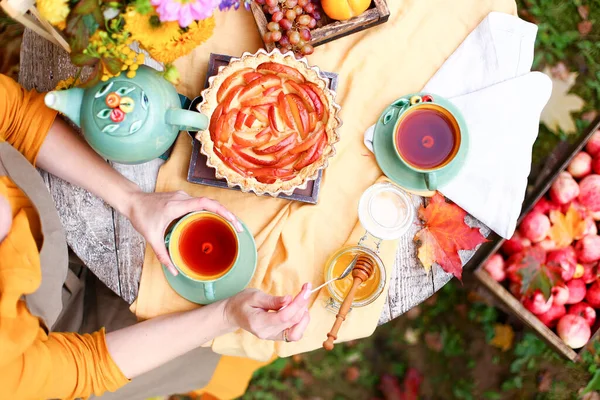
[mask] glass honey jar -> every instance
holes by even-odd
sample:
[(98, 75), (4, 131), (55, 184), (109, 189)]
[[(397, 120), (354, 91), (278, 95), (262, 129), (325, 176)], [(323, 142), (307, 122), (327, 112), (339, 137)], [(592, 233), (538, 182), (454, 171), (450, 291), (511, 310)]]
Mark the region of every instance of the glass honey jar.
[[(352, 302), (352, 308), (366, 306), (372, 303), (384, 292), (386, 280), (386, 271), (385, 266), (378, 254), (382, 240), (397, 240), (408, 231), (415, 218), (415, 208), (409, 195), (397, 186), (391, 183), (378, 183), (368, 188), (363, 194), (359, 202), (359, 219), (365, 232), (357, 244), (343, 247), (330, 256), (325, 266), (324, 273), (324, 278), (326, 282), (341, 275), (348, 265), (359, 257), (366, 257), (374, 267), (373, 272), (368, 279), (361, 283)], [(343, 279), (331, 281), (327, 286), (331, 297), (327, 301), (326, 308), (336, 314), (354, 281), (351, 273)]]

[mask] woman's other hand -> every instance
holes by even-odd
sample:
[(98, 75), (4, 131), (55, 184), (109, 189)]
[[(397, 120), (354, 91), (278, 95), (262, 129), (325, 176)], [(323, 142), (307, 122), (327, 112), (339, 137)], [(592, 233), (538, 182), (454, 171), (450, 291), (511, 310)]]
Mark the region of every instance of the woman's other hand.
[(271, 296), (255, 289), (247, 289), (225, 301), (225, 318), (228, 322), (249, 332), (261, 339), (272, 340), (280, 340), (297, 341), (301, 339), (310, 320), (308, 305), (310, 295), (311, 283), (303, 284), (302, 290), (294, 299), (290, 296)]
[(242, 226), (235, 216), (222, 205), (216, 201), (208, 198), (199, 197), (193, 197), (182, 191), (172, 192), (150, 193), (138, 192), (131, 198), (129, 210), (126, 214), (135, 229), (144, 236), (153, 249), (159, 261), (174, 275), (179, 274), (172, 263), (164, 242), (166, 229), (172, 221), (189, 213), (204, 210), (217, 213), (232, 223), (239, 232), (243, 230)]

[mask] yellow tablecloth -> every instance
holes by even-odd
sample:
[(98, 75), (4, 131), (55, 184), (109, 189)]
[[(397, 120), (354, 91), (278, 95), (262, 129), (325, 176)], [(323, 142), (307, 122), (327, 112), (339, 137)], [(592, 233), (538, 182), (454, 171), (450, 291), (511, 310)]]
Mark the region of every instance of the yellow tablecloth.
[[(308, 61), (324, 70), (338, 73), (340, 78), (336, 100), (342, 107), (341, 141), (337, 146), (337, 153), (325, 173), (318, 205), (311, 205), (191, 184), (186, 179), (191, 150), (191, 139), (185, 134), (180, 135), (170, 159), (160, 170), (156, 191), (184, 190), (193, 195), (210, 197), (218, 200), (245, 222), (255, 236), (259, 255), (256, 273), (250, 285), (275, 295), (297, 293), (304, 282), (309, 281), (315, 286), (323, 282), (323, 269), (326, 259), (344, 244), (355, 244), (364, 231), (357, 222), (357, 205), (362, 192), (382, 176), (374, 158), (363, 146), (363, 134), (388, 104), (403, 94), (420, 90), (472, 29), (491, 11), (517, 14), (514, 0), (387, 0), (392, 14), (387, 23), (318, 47)], [(191, 55), (176, 63), (182, 74), (181, 93), (194, 98), (202, 90), (210, 52), (239, 56), (243, 51), (254, 52), (262, 45), (251, 13), (242, 11), (217, 14), (217, 28), (212, 38)], [(215, 339), (212, 344), (214, 351), (222, 354), (248, 357), (265, 361), (275, 355), (286, 356), (319, 348), (336, 316), (323, 308), (326, 291), (312, 298), (311, 322), (302, 341), (288, 344), (260, 340), (247, 332), (241, 331)], [(135, 311), (138, 317), (146, 318), (195, 307), (171, 290), (152, 251), (148, 247)], [(340, 341), (370, 336), (375, 329), (386, 296), (382, 295), (374, 304), (353, 311), (340, 330)], [(382, 246), (381, 255), (390, 276), (394, 263), (395, 242), (387, 242)]]

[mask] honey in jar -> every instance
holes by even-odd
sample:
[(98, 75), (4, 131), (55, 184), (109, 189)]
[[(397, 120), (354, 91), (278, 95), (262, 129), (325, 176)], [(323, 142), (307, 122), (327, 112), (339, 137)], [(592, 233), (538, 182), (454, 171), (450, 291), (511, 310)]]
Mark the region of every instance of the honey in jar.
[[(369, 304), (377, 298), (382, 292), (385, 281), (385, 271), (381, 262), (378, 256), (367, 248), (356, 246), (342, 249), (332, 256), (326, 271), (326, 276), (327, 280), (341, 275), (348, 265), (353, 262), (354, 258), (359, 255), (373, 259), (376, 267), (369, 278), (361, 283), (355, 296), (353, 303), (354, 306), (361, 306)], [(329, 289), (333, 297), (339, 302), (343, 301), (347, 293), (351, 287), (354, 279), (351, 273), (341, 280), (337, 280), (329, 284)]]

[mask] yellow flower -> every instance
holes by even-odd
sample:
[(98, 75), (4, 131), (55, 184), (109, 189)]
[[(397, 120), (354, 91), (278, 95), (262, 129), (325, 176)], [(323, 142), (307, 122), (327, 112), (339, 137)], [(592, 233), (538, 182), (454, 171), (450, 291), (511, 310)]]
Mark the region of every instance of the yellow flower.
[(144, 46), (154, 59), (165, 64), (168, 64), (179, 58), (188, 54), (211, 37), (215, 26), (215, 19), (212, 17), (199, 21), (195, 21), (190, 24), (185, 32), (181, 31), (177, 37), (161, 44), (150, 47)]
[(68, 0), (37, 0), (36, 5), (40, 15), (53, 25), (60, 27), (65, 26), (65, 22), (70, 10), (69, 11)]
[(132, 38), (140, 43), (144, 48), (149, 48), (162, 45), (169, 40), (178, 36), (180, 28), (177, 21), (167, 22), (160, 22), (156, 13), (142, 15), (130, 6), (124, 14), (125, 25), (125, 29), (130, 32)]
[(60, 80), (56, 85), (54, 90), (60, 90), (69, 89), (77, 85), (81, 84), (81, 82), (78, 78), (76, 83), (74, 77), (70, 77), (64, 80)]

